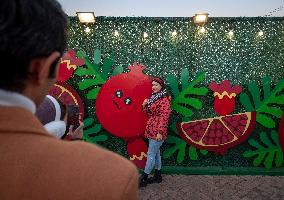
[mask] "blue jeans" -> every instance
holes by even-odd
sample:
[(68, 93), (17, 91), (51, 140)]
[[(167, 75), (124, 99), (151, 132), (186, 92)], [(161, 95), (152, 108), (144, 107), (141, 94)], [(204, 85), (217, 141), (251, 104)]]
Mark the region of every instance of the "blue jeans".
[(160, 148), (162, 144), (165, 141), (158, 141), (151, 139), (149, 139), (149, 144), (147, 156), (147, 160), (146, 165), (144, 171), (146, 174), (150, 174), (154, 167), (156, 168), (154, 169), (160, 170), (161, 168), (161, 161)]

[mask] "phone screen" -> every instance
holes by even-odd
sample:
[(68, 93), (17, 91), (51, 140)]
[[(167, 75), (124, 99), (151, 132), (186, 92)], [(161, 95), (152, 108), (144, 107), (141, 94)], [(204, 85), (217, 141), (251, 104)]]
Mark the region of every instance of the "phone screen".
[(79, 107), (75, 105), (68, 105), (67, 108), (67, 126), (66, 130), (68, 131), (70, 126), (73, 125), (73, 130), (74, 130), (79, 127), (80, 123), (79, 122), (79, 115), (80, 115), (79, 111)]

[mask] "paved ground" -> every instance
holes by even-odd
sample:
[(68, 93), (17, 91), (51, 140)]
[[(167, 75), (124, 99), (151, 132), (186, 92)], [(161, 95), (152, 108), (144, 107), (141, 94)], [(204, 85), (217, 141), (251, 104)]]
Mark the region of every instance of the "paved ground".
[(218, 176), (184, 175), (163, 175), (163, 181), (160, 185), (156, 183), (149, 185), (145, 188), (140, 189), (139, 194), (139, 199), (144, 200), (177, 200), (182, 199), (191, 200), (284, 200), (284, 177), (274, 176)]

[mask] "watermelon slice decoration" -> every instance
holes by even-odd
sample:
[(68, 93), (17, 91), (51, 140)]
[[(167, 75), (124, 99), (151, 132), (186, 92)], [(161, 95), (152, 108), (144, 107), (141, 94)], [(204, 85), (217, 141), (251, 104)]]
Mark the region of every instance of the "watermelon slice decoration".
[(215, 152), (221, 154), (225, 154), (229, 148), (231, 148), (245, 141), (252, 132), (254, 128), (256, 121), (256, 112), (246, 112), (237, 114), (221, 116), (217, 117), (192, 121), (187, 122), (177, 123), (177, 127), (180, 135), (187, 143), (197, 148)]

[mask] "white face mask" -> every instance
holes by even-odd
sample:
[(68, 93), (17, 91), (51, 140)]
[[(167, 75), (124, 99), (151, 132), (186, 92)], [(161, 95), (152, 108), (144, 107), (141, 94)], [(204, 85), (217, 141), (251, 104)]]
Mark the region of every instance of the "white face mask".
[(66, 129), (66, 123), (63, 121), (53, 121), (51, 122), (44, 125), (44, 126), (48, 133), (60, 139), (65, 133)]

